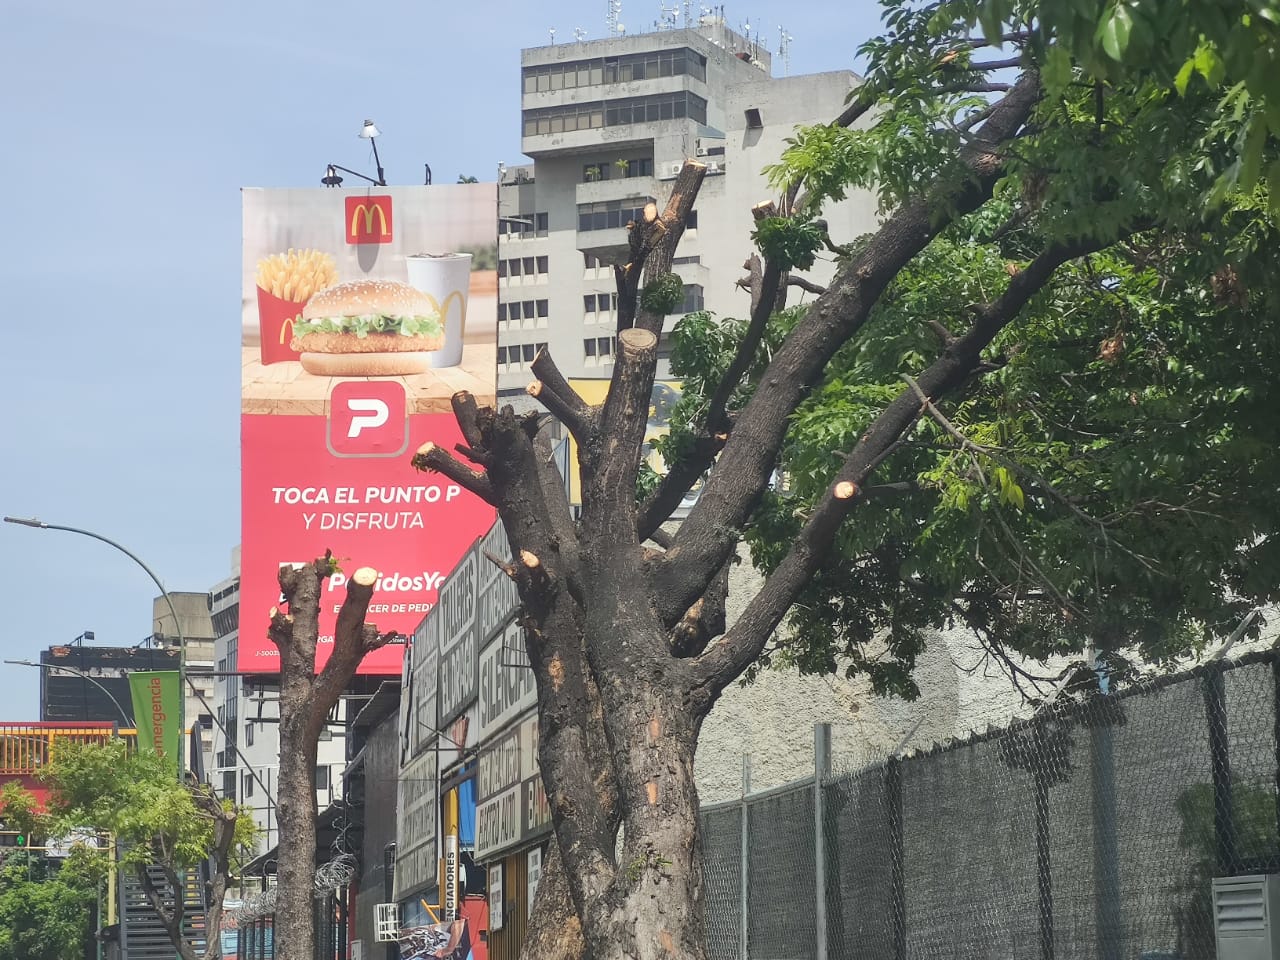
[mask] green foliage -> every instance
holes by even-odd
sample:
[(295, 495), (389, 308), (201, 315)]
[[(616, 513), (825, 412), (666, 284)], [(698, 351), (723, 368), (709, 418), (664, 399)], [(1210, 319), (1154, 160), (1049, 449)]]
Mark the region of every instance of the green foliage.
[(36, 852), (16, 851), (8, 854), (0, 864), (0, 960), (79, 960), (93, 932), (89, 928), (91, 908), (97, 898), (97, 887), (102, 876), (100, 864), (91, 853), (74, 849), (62, 864), (47, 860)]
[(816, 252), (821, 248), (823, 241), (823, 230), (819, 225), (806, 218), (778, 217), (768, 217), (759, 221), (751, 237), (766, 258), (775, 263), (785, 272), (794, 268), (809, 269), (813, 264)]
[(17, 781), (9, 781), (0, 788), (0, 815), (9, 829), (24, 832), (28, 837), (45, 833), (46, 829), (46, 819), (40, 810), (37, 799)]
[(1057, 90), (1068, 80), (1061, 66), (1074, 59), (1083, 75), (1115, 84), (1140, 76), (1181, 95), (1210, 94), (1220, 98), (1217, 109), (1224, 116), (1234, 115), (1239, 134), (1231, 164), (1220, 173), (1221, 183), (1213, 198), (1218, 203), (1231, 188), (1250, 189), (1259, 182), (1266, 139), (1280, 135), (1280, 6), (1270, 0), (1216, 0), (1204, 3), (1170, 2), (1166, 0), (1044, 0), (1039, 3), (981, 0), (976, 5), (952, 4), (958, 8), (972, 6), (967, 22), (980, 24), (988, 39), (1003, 34), (1011, 24), (1037, 22), (1037, 42), (1052, 51), (1055, 69), (1048, 75)]
[(683, 302), (683, 281), (676, 273), (667, 272), (649, 281), (640, 293), (640, 305), (642, 309), (652, 313), (664, 316), (671, 313)]
[[(983, 373), (941, 403), (946, 423), (928, 414), (875, 470), (873, 489), (838, 533), (835, 556), (812, 577), (793, 609), (790, 630), (767, 657), (808, 671), (865, 674), (877, 691), (913, 695), (912, 668), (931, 630), (966, 625), (991, 647), (1039, 658), (1101, 648), (1120, 664), (1133, 653), (1158, 663), (1230, 632), (1248, 608), (1280, 600), (1280, 438), (1274, 370), (1280, 360), (1280, 282), (1270, 256), (1280, 236), (1263, 184), (1280, 160), (1274, 141), (1254, 123), (1263, 105), (1248, 85), (1224, 93), (1176, 75), (1184, 56), (1200, 56), (1193, 75), (1229, 85), (1235, 60), (1208, 29), (1219, 63), (1203, 44), (1161, 47), (1179, 26), (1153, 23), (1154, 2), (886, 1), (884, 35), (863, 45), (867, 83), (854, 94), (872, 106), (859, 130), (826, 125), (798, 131), (769, 175), (775, 187), (799, 192), (797, 231), (854, 188), (874, 188), (888, 212), (962, 187), (970, 173), (956, 161), (988, 104), (974, 30), (1023, 33), (1015, 60), (1041, 72), (1046, 90), (1027, 129), (1005, 150), (1005, 172), (987, 203), (946, 230), (891, 282), (857, 336), (840, 350), (794, 415), (778, 467), (786, 482), (765, 497), (745, 534), (757, 567), (768, 573), (780, 563), (846, 457), (878, 415), (973, 321), (975, 310), (996, 300), (1033, 257), (1055, 243), (1092, 238), (1103, 251), (1062, 267), (985, 352)], [(671, 359), (685, 388), (664, 455), (679, 458), (746, 326), (694, 314), (677, 327)], [(796, 315), (778, 316), (728, 406), (740, 409)], [(1217, 16), (1203, 5), (1174, 5), (1169, 20)], [(793, 235), (769, 225), (765, 236), (785, 253)], [(1252, 29), (1257, 9), (1227, 25), (1229, 33)], [(1239, 48), (1268, 41), (1270, 25)]]
[[(130, 867), (154, 861), (157, 856), (179, 871), (197, 865), (209, 857), (214, 843), (213, 819), (194, 793), (208, 788), (177, 782), (165, 760), (151, 751), (130, 750), (124, 740), (113, 740), (105, 744), (60, 743), (53, 760), (42, 773), (51, 790), (49, 810), (55, 832), (68, 832), (75, 827), (90, 827), (113, 834), (122, 843), (122, 866)], [(236, 846), (243, 847), (253, 843), (253, 821), (243, 814), (236, 821)], [(223, 809), (231, 809), (231, 801), (222, 801)]]

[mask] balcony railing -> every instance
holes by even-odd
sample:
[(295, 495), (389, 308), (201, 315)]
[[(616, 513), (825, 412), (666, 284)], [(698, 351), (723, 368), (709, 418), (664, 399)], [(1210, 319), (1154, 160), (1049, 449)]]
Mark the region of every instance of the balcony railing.
[(106, 744), (113, 736), (136, 736), (136, 731), (132, 729), (117, 729), (114, 725), (101, 723), (65, 723), (44, 725), (36, 723), (0, 723), (0, 775), (30, 775), (44, 767), (55, 757), (58, 746), (69, 742)]

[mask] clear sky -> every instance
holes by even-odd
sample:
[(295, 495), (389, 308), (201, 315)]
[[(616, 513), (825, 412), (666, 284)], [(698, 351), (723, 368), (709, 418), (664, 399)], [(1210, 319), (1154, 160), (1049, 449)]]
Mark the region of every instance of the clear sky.
[[(425, 162), (441, 184), (465, 174), (492, 181), (498, 161), (519, 163), (519, 51), (523, 47), (570, 41), (579, 26), (590, 40), (605, 35), (608, 0), (470, 4), (403, 0), (340, 4), (327, 0), (119, 0), (17, 0), (6, 4), (0, 39), (0, 176), (6, 195), (0, 225), (0, 285), (5, 306), (0, 351), (0, 512), (97, 530), (141, 555), (171, 590), (204, 591), (229, 573), (230, 550), (239, 539), (240, 186), (317, 186), (328, 162), (373, 173), (368, 144), (355, 136), (365, 118), (374, 118), (382, 131), (378, 149), (391, 184), (421, 184)], [(0, 541), (0, 657), (36, 659), (39, 650), (93, 629), (100, 645), (132, 645), (151, 634), (152, 583), (126, 557), (86, 537), (1, 525)], [(878, 25), (874, 0), (753, 1), (724, 9), (731, 27), (747, 24), (776, 52), (781, 25), (791, 37), (791, 74), (855, 67), (854, 50)], [(38, 717), (38, 674), (30, 668), (0, 666), (0, 721)], [(619, 19), (630, 33), (647, 32), (661, 15), (660, 3), (625, 0)]]

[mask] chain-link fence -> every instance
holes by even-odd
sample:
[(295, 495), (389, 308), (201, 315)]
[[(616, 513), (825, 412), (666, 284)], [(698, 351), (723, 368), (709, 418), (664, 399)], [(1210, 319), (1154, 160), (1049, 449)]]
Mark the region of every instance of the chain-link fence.
[(1280, 871), (1280, 664), (1274, 651), (1143, 683), (1115, 694), (1066, 699), (1004, 730), (819, 778), (702, 809), (708, 935), (712, 957), (748, 960), (971, 958), (1057, 960), (1214, 960), (1211, 877)]

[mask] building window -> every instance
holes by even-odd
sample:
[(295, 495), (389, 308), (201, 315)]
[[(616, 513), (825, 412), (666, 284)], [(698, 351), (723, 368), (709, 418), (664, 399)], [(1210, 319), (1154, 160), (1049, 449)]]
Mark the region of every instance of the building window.
[(707, 123), (707, 101), (687, 90), (644, 97), (622, 98), (615, 100), (568, 104), (552, 107), (528, 109), (523, 112), (523, 136), (555, 134), (623, 125), (688, 118), (703, 124)]
[(683, 300), (680, 312), (687, 313), (704, 310), (704, 302), (703, 287), (698, 284), (686, 284), (683, 289)]
[(538, 275), (543, 276), (547, 275), (549, 272), (549, 256), (540, 256), (536, 258), (536, 271)]
[(497, 362), (499, 366), (505, 366), (507, 363), (507, 348), (501, 346), (497, 348)]
[(517, 239), (528, 239), (532, 237), (548, 237), (549, 216), (547, 212), (541, 213), (519, 213), (515, 216), (500, 219), (498, 225), (498, 235)]
[(685, 227), (688, 230), (696, 230), (698, 225), (698, 215), (697, 210), (690, 210), (686, 218)]
[(587, 164), (583, 166), (583, 182), (590, 182), (617, 179), (653, 176), (653, 158), (632, 158), (630, 159), (620, 159), (611, 163), (603, 162)]
[(245, 723), (245, 729), (244, 742), (246, 746), (252, 746), (254, 743), (254, 728), (252, 720)]
[(252, 772), (245, 772), (242, 777), (243, 785), (243, 798), (248, 799), (254, 796), (254, 778)]
[(228, 799), (234, 797), (236, 785), (236, 775), (234, 771), (223, 772), (222, 781), (222, 796)]
[(598, 58), (527, 67), (522, 70), (523, 92), (527, 94), (665, 77), (687, 75), (706, 82), (706, 57), (691, 48), (679, 48), (603, 58)]
[(590, 338), (585, 340), (584, 341), (584, 356), (588, 358), (594, 358), (596, 355), (596, 348), (597, 346), (595, 338)]
[(624, 200), (617, 200), (578, 205), (578, 231), (586, 231), (621, 228), (633, 221), (638, 221), (642, 218), (645, 205), (650, 202), (650, 198), (637, 197)]
[(549, 303), (547, 299), (540, 299), (535, 301), (536, 315), (539, 318), (547, 318), (549, 315)]
[(700, 256), (673, 257), (672, 266), (689, 265), (696, 265), (700, 264)]
[(317, 765), (315, 773), (315, 784), (317, 790), (326, 791), (330, 789), (330, 767), (326, 765)]

